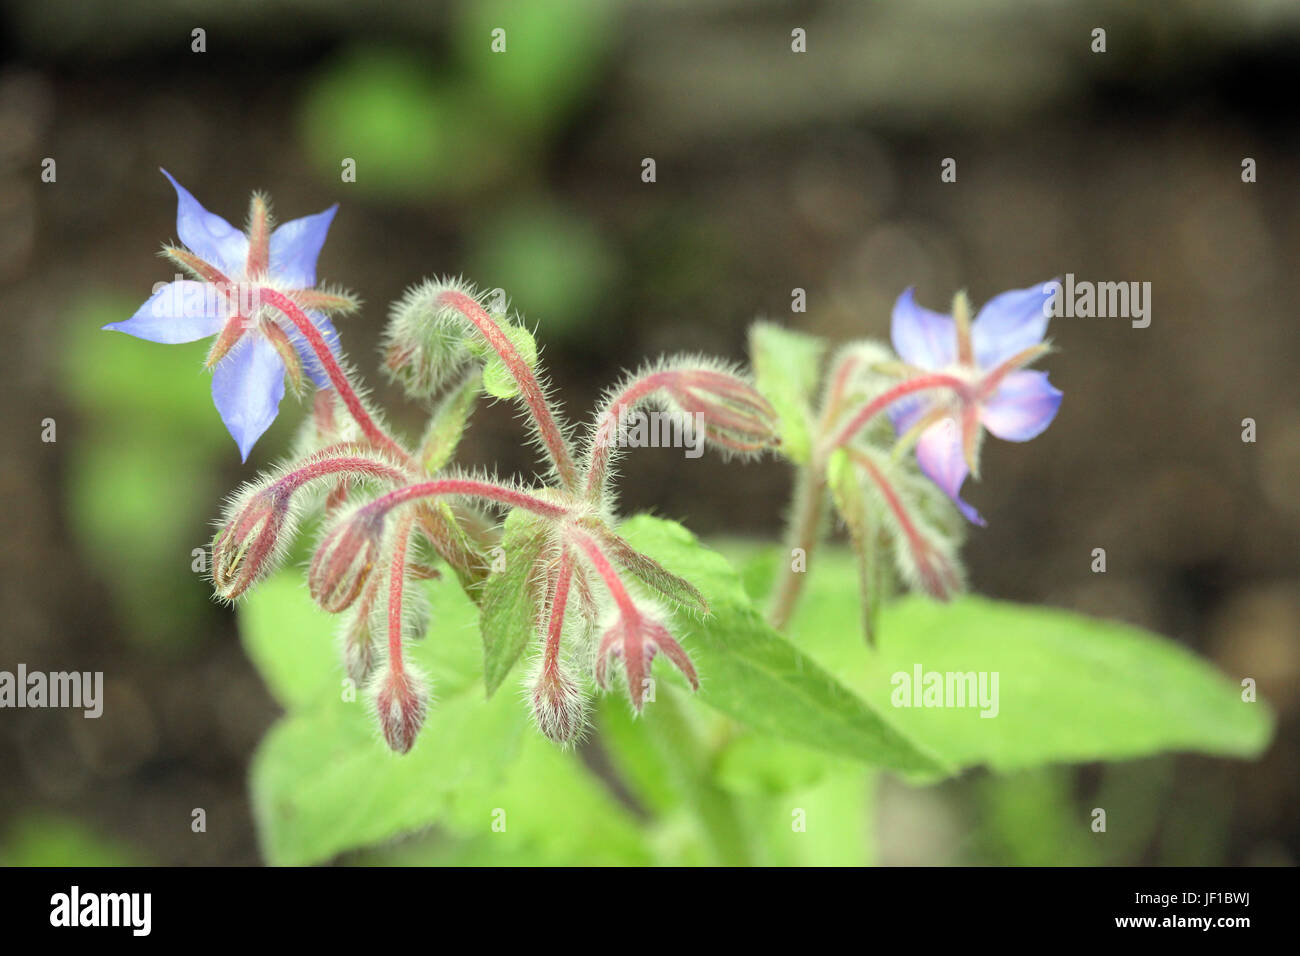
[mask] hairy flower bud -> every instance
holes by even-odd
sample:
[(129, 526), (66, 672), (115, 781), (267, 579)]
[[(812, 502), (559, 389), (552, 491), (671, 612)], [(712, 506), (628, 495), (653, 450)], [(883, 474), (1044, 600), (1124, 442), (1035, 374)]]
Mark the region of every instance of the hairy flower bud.
[(407, 662), (399, 670), (387, 665), (377, 676), (372, 689), (372, 700), (382, 733), (390, 748), (400, 755), (410, 751), (426, 717), (430, 694), (426, 679)]
[(730, 372), (708, 368), (680, 369), (669, 377), (665, 389), (671, 401), (685, 413), (701, 416), (707, 440), (729, 451), (743, 453), (756, 453), (779, 443), (777, 414), (769, 402), (741, 377)]
[(656, 654), (662, 651), (685, 676), (693, 688), (698, 690), (698, 680), (694, 667), (685, 651), (664, 626), (642, 611), (633, 616), (620, 614), (605, 630), (597, 650), (595, 664), (595, 677), (602, 689), (608, 689), (608, 661), (611, 655), (621, 659), (625, 670), (629, 695), (634, 708), (639, 713), (642, 709), (651, 664)]
[(234, 600), (273, 571), (282, 556), (285, 544), (293, 537), (294, 518), (289, 493), (277, 484), (262, 483), (250, 486), (233, 501), (227, 511), (226, 520), (216, 534), (212, 544), (212, 575), (215, 593), (224, 600)]
[(580, 738), (586, 727), (587, 713), (585, 696), (566, 668), (557, 663), (539, 665), (531, 679), (529, 695), (535, 720), (542, 733), (554, 742), (563, 745), (572, 745)]
[(360, 599), (344, 614), (338, 633), (345, 671), (349, 678), (357, 685), (363, 684), (371, 675), (378, 658), (378, 638), (383, 629), (376, 624), (376, 609), (382, 577), (373, 574)]
[(337, 613), (349, 607), (361, 594), (379, 558), (385, 520), (382, 514), (363, 506), (342, 517), (322, 540), (313, 557), (308, 574), (308, 584), (311, 595), (322, 608), (332, 613)]
[(391, 378), (401, 383), (411, 397), (427, 397), (475, 359), (469, 344), (476, 338), (460, 312), (440, 302), (439, 297), (449, 291), (459, 292), (478, 300), (472, 287), (456, 280), (427, 280), (408, 289), (400, 300), (391, 307), (384, 340), (384, 368)]

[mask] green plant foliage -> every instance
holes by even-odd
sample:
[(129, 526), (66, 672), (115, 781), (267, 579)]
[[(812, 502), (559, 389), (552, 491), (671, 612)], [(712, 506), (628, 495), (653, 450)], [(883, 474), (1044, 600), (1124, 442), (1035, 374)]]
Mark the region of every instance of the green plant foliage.
[(735, 571), (722, 556), (704, 547), (691, 533), (676, 523), (641, 515), (623, 524), (620, 532), (637, 548), (698, 585), (713, 612), (704, 621), (678, 616), (682, 641), (703, 677), (699, 697), (704, 703), (758, 730), (874, 765), (910, 773), (939, 774), (944, 770), (943, 762), (912, 742), (883, 719), (878, 709), (853, 693), (793, 643), (770, 628), (750, 602)]
[[(1256, 757), (1271, 739), (1273, 720), (1268, 704), (1242, 702), (1240, 688), (1180, 645), (1131, 625), (1092, 618), (1057, 609), (1017, 605), (971, 596), (946, 604), (909, 596), (881, 610), (876, 653), (845, 637), (857, 628), (856, 571), (848, 554), (828, 550), (817, 555), (803, 603), (790, 626), (790, 640), (882, 712), (895, 727), (958, 768), (983, 764), (1001, 772), (1051, 763), (1134, 758), (1174, 749), (1237, 757)], [(999, 707), (997, 717), (981, 718), (977, 707), (894, 707), (894, 674), (912, 675), (917, 664), (926, 672), (999, 672)]]
[(546, 544), (547, 524), (530, 513), (517, 508), (506, 517), (500, 553), (502, 566), (490, 573), (484, 586), (481, 617), (481, 630), (484, 654), (484, 676), (486, 693), (490, 697), (505, 679), (537, 631), (539, 594), (532, 576), (536, 560)]
[(807, 464), (810, 459), (813, 439), (812, 410), (826, 344), (820, 339), (767, 322), (755, 322), (750, 331), (750, 353), (758, 389), (773, 405), (781, 420), (782, 453), (796, 463)]

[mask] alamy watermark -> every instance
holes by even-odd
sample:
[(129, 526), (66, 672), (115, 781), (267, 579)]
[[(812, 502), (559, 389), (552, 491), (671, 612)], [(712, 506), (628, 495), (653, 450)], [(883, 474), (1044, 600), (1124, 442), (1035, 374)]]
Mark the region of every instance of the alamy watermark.
[(0, 670), (0, 708), (61, 708), (82, 709), (86, 718), (99, 718), (103, 711), (103, 672), (54, 672), (28, 671), (27, 665), (19, 663), (16, 672)]
[(1043, 292), (1050, 292), (1050, 297), (1044, 305), (1044, 312), (1048, 317), (1109, 318), (1129, 318), (1133, 328), (1147, 328), (1151, 320), (1151, 282), (1094, 282), (1087, 280), (1076, 280), (1074, 274), (1068, 273), (1063, 281), (1053, 280), (1043, 286)]
[(891, 677), (890, 682), (894, 689), (891, 695), (891, 704), (897, 708), (979, 708), (981, 718), (993, 718), (999, 714), (999, 672), (952, 672), (926, 671), (919, 663), (914, 665), (913, 672), (897, 671)]
[(702, 457), (706, 436), (706, 427), (703, 412), (689, 413), (674, 411), (646, 411), (620, 404), (617, 411), (615, 428), (603, 434), (598, 442), (602, 445), (623, 448), (685, 448), (685, 458), (694, 459)]

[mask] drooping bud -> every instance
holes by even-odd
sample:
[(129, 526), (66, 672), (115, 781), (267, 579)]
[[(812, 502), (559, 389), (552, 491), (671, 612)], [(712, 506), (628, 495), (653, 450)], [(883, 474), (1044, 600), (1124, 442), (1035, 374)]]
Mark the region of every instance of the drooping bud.
[(896, 565), (900, 576), (909, 586), (919, 589), (939, 600), (948, 601), (964, 589), (963, 575), (957, 555), (957, 548), (960, 525), (947, 528), (932, 520), (927, 512), (942, 508), (952, 513), (952, 506), (937, 494), (937, 487), (917, 475), (907, 472), (887, 455), (856, 447), (846, 449), (867, 480), (864, 487), (875, 499), (877, 506), (874, 510), (885, 518), (885, 526), (893, 540)]
[(577, 683), (563, 665), (555, 662), (539, 666), (530, 681), (530, 696), (534, 719), (542, 733), (558, 745), (571, 746), (581, 737), (587, 725), (587, 710), (585, 696)]
[(349, 607), (361, 594), (379, 558), (385, 521), (383, 514), (363, 505), (343, 516), (323, 538), (314, 555), (308, 572), (308, 584), (311, 595), (324, 610), (336, 614)]
[(228, 506), (225, 520), (215, 536), (212, 545), (212, 574), (215, 593), (224, 600), (235, 600), (256, 583), (266, 578), (276, 567), (287, 543), (293, 537), (295, 521), (289, 494), (280, 484), (264, 482), (250, 485)]
[(699, 682), (694, 667), (685, 651), (664, 626), (639, 609), (635, 615), (619, 614), (605, 629), (596, 653), (595, 676), (598, 684), (604, 689), (608, 689), (608, 661), (611, 656), (619, 658), (623, 662), (629, 695), (634, 708), (638, 713), (642, 710), (651, 664), (656, 654), (662, 651), (683, 674), (694, 689), (698, 691)]
[(391, 307), (384, 340), (384, 368), (391, 378), (401, 383), (411, 397), (427, 397), (475, 359), (469, 345), (476, 337), (461, 313), (440, 301), (440, 297), (450, 290), (478, 299), (472, 287), (454, 280), (427, 280), (408, 289), (400, 300)]
[(343, 615), (338, 634), (346, 674), (357, 685), (362, 685), (370, 677), (378, 658), (378, 639), (382, 625), (377, 628), (375, 611), (382, 577), (373, 574), (359, 601)]
[(668, 380), (666, 390), (672, 402), (685, 413), (697, 416), (703, 425), (707, 440), (727, 450), (744, 454), (758, 453), (779, 443), (777, 414), (769, 402), (746, 381), (734, 373), (707, 368), (677, 370)]
[(399, 669), (387, 664), (377, 675), (372, 688), (372, 701), (381, 730), (389, 747), (398, 754), (405, 754), (412, 748), (426, 717), (430, 694), (427, 681), (410, 663), (404, 663)]

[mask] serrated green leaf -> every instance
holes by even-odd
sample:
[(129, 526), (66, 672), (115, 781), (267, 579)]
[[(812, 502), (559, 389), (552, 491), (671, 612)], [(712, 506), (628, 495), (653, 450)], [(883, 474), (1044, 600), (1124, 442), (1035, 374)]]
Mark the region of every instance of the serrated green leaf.
[(823, 340), (770, 323), (761, 321), (752, 324), (749, 335), (750, 357), (754, 370), (756, 386), (776, 410), (780, 418), (781, 452), (796, 463), (805, 464), (810, 460), (813, 440), (812, 403), (819, 379), (821, 363), (827, 346)]
[(857, 696), (784, 637), (770, 628), (752, 605), (737, 574), (722, 556), (702, 546), (689, 531), (677, 524), (643, 515), (622, 524), (620, 531), (632, 545), (694, 583), (708, 601), (712, 614), (702, 621), (678, 614), (676, 632), (701, 674), (701, 701), (759, 731), (905, 773), (932, 774), (944, 772), (942, 763), (887, 723), (873, 707)]
[(540, 595), (535, 574), (538, 559), (547, 543), (548, 522), (529, 512), (515, 509), (507, 516), (500, 546), (494, 553), (500, 556), (501, 568), (492, 571), (484, 584), (481, 615), (481, 627), (484, 655), (485, 688), (489, 698), (505, 679), (537, 631)]

